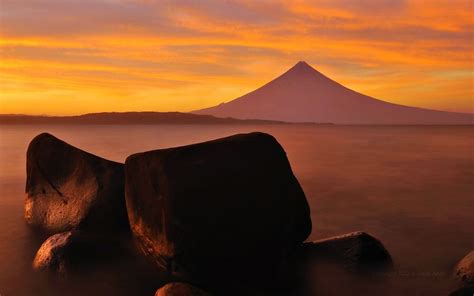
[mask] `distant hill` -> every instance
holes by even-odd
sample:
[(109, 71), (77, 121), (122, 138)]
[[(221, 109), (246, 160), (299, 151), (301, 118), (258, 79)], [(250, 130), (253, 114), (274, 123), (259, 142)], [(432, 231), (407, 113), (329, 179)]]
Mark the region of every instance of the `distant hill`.
[(394, 104), (379, 100), (359, 93), (347, 88), (325, 76), (304, 62), (299, 62), (282, 75), (258, 89), (227, 103), (223, 103), (216, 106), (191, 112), (195, 114), (205, 114), (220, 117), (229, 117), (243, 119), (251, 119), (274, 120), (290, 122), (331, 122), (337, 124), (468, 124), (474, 124), (474, 114), (458, 113), (431, 110)]
[(174, 112), (123, 112), (114, 113), (93, 113), (76, 116), (42, 116), (20, 115), (10, 114), (0, 115), (0, 125), (13, 124), (284, 124), (284, 122), (267, 120), (242, 120), (230, 118), (219, 118), (208, 115), (198, 115), (186, 113)]

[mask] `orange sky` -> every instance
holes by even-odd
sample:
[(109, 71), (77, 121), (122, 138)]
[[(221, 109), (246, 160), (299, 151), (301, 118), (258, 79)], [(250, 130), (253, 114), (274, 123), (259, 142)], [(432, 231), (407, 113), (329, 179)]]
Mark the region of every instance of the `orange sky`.
[(189, 111), (231, 100), (260, 86), (279, 75), (300, 60), (304, 60), (321, 72), (352, 89), (390, 102), (450, 111), (474, 112), (473, 95), (473, 1), (347, 0), (283, 1), (137, 0), (133, 1), (105, 0), (0, 0), (0, 113), (47, 114), (56, 115), (108, 111)]

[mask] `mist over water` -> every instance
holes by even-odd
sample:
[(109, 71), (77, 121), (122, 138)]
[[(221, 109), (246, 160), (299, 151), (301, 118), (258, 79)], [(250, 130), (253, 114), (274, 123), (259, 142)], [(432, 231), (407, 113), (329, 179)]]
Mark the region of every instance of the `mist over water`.
[[(382, 241), (394, 258), (395, 271), (365, 276), (342, 274), (328, 279), (324, 270), (319, 269), (309, 276), (310, 290), (319, 295), (346, 293), (372, 295), (419, 295), (446, 295), (454, 286), (450, 278), (452, 269), (458, 260), (474, 248), (474, 145), (474, 127), (422, 126), (328, 126), (306, 125), (148, 125), (143, 126), (1, 126), (0, 131), (0, 291), (1, 296), (18, 295), (152, 295), (158, 285), (142, 274), (132, 272), (128, 267), (129, 259), (104, 265), (102, 269), (61, 281), (31, 272), (31, 263), (38, 248), (45, 238), (37, 235), (26, 226), (23, 217), (26, 151), (29, 141), (40, 132), (48, 132), (75, 146), (108, 159), (123, 162), (128, 155), (142, 151), (194, 143), (239, 133), (262, 131), (274, 135), (286, 151), (294, 172), (305, 192), (311, 208), (313, 231), (309, 240), (313, 240), (359, 230), (366, 231)], [(349, 284), (341, 285), (342, 280)]]

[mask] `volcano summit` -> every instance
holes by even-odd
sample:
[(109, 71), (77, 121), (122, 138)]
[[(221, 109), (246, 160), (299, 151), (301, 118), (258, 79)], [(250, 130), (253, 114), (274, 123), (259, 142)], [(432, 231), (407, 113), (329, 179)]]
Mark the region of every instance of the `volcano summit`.
[(454, 125), (474, 123), (474, 114), (438, 111), (400, 105), (387, 102), (370, 97), (347, 88), (319, 72), (303, 61), (300, 61), (285, 73), (256, 90), (229, 102), (212, 107), (195, 111), (192, 113), (211, 115), (219, 117), (229, 117), (241, 119), (257, 119), (274, 120), (290, 122), (329, 122), (337, 124), (379, 124), (383, 125), (438, 124), (447, 124)]

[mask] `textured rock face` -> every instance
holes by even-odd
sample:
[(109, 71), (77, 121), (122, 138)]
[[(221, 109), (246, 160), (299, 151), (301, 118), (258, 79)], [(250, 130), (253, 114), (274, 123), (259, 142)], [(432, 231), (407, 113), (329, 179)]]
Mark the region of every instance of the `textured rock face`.
[(471, 284), (474, 285), (474, 251), (472, 251), (462, 259), (461, 260), (457, 265), (455, 271), (455, 276), (463, 282), (467, 284)]
[(123, 164), (106, 160), (76, 148), (60, 140), (49, 134), (43, 133), (34, 138), (28, 147), (27, 156), (27, 173), (25, 211), (25, 217), (28, 223), (54, 233), (68, 230), (81, 229), (89, 229), (95, 231), (108, 230), (127, 227), (127, 221), (124, 196)]
[(355, 232), (312, 242), (303, 243), (302, 252), (313, 259), (320, 259), (338, 261), (351, 266), (364, 266), (373, 267), (378, 266), (391, 265), (392, 260), (390, 255), (381, 242), (372, 236), (364, 232)]
[(311, 233), (311, 223), (309, 209), (305, 196), (291, 169), (284, 150), (272, 136), (260, 133), (238, 135), (199, 144), (136, 154), (129, 157), (126, 162), (126, 197), (128, 214), (132, 231), (142, 245), (145, 252), (152, 257), (157, 264), (174, 275), (196, 278), (227, 277), (249, 277), (253, 274), (268, 275), (272, 269)]
[(69, 261), (69, 255), (73, 238), (73, 234), (72, 230), (67, 232), (59, 233), (54, 235), (50, 237), (42, 244), (40, 248), (37, 252), (33, 262), (33, 268), (36, 270), (47, 270), (55, 272), (62, 274), (65, 274), (68, 268)]
[(169, 283), (157, 290), (155, 296), (210, 296), (212, 295), (200, 289), (189, 284), (177, 282), (175, 283)]

